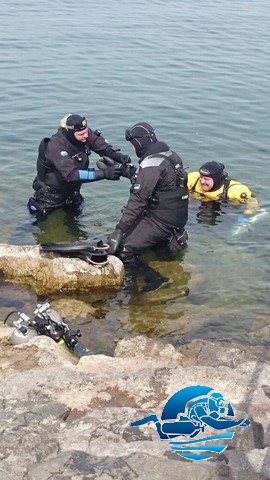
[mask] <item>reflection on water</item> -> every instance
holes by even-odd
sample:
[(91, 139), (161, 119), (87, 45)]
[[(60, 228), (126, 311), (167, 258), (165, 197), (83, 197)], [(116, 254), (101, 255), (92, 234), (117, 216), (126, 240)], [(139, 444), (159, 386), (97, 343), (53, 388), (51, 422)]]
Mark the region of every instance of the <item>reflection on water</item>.
[[(154, 125), (160, 139), (165, 141), (182, 157), (185, 167), (192, 171), (206, 161), (221, 161), (230, 173), (252, 188), (263, 210), (270, 211), (269, 180), (266, 167), (269, 161), (269, 53), (270, 31), (269, 2), (248, 0), (184, 2), (177, 0), (149, 2), (142, 0), (137, 10), (127, 1), (103, 0), (95, 10), (88, 1), (82, 10), (73, 2), (35, 2), (5, 2), (5, 18), (0, 33), (3, 58), (0, 77), (1, 105), (4, 120), (1, 125), (1, 174), (0, 178), (1, 242), (18, 245), (83, 240), (102, 241), (115, 227), (128, 196), (129, 183), (124, 179), (117, 182), (100, 182), (83, 186), (83, 194), (86, 200), (82, 213), (74, 219), (62, 211), (55, 212), (46, 221), (35, 224), (28, 214), (26, 204), (32, 192), (32, 181), (36, 171), (37, 148), (42, 137), (54, 134), (60, 118), (73, 111), (88, 116), (90, 128), (101, 130), (109, 141), (136, 160), (124, 139), (124, 130), (133, 124), (144, 119)], [(103, 293), (97, 301), (92, 291), (82, 302), (86, 306), (99, 305), (92, 315), (87, 314), (89, 337), (95, 338), (91, 345), (99, 351), (111, 348), (114, 338), (141, 332), (175, 341), (196, 336), (248, 342), (269, 311), (269, 218), (266, 214), (249, 225), (240, 224), (238, 217), (244, 214), (242, 207), (225, 205), (210, 210), (199, 201), (191, 200), (188, 225), (189, 241), (187, 251), (173, 262), (149, 256), (150, 265), (170, 280), (157, 290), (145, 291), (145, 277), (127, 275), (123, 288), (116, 294)], [(25, 301), (24, 307), (32, 311), (37, 297), (23, 287), (1, 286), (0, 314), (7, 309), (8, 298)], [(265, 341), (268, 334), (265, 328), (259, 328), (255, 341)], [(85, 321), (82, 314), (78, 313), (75, 322)], [(94, 154), (90, 159), (92, 168), (97, 163)], [(82, 50), (82, 38), (88, 38)], [(161, 31), (167, 35), (156, 35)]]
[[(172, 259), (168, 260), (164, 259), (164, 252), (156, 250), (155, 252), (149, 252), (142, 257), (145, 262), (160, 276), (168, 280), (156, 288), (154, 283), (148, 283), (147, 278), (141, 271), (139, 275), (131, 277), (127, 272), (124, 285), (120, 292), (117, 295), (114, 303), (121, 312), (121, 320), (122, 327), (127, 334), (137, 334), (144, 333), (153, 337), (161, 336), (175, 328), (175, 322), (180, 326), (182, 314), (181, 302), (189, 293), (189, 288), (190, 272), (184, 268), (183, 263), (185, 252), (182, 252)], [(159, 257), (163, 257), (162, 261)], [(149, 288), (152, 284), (153, 288)]]
[(38, 220), (31, 216), (16, 226), (9, 243), (18, 245), (21, 244), (25, 244), (25, 238), (31, 234), (33, 238), (33, 244), (64, 242), (74, 242), (78, 240), (87, 240), (89, 235), (86, 226), (82, 221), (82, 215), (74, 215), (70, 210), (58, 209), (53, 212), (46, 218)]
[(53, 212), (46, 218), (33, 223), (34, 229), (32, 233), (36, 244), (46, 243), (69, 242), (74, 242), (78, 240), (84, 240), (88, 239), (88, 233), (85, 225), (82, 224), (79, 216), (75, 216), (71, 211), (59, 209)]
[(220, 202), (214, 201), (202, 201), (199, 206), (198, 209), (198, 213), (197, 211), (196, 218), (198, 223), (202, 223), (210, 225), (215, 225), (218, 223), (222, 221), (221, 216), (222, 212), (221, 210), (221, 206)]

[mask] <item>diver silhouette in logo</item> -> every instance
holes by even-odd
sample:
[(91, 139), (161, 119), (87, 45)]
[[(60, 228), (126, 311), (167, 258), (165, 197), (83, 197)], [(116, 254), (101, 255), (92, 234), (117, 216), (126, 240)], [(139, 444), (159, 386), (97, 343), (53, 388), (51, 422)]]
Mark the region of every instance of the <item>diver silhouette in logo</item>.
[[(131, 426), (140, 426), (153, 421), (155, 423), (157, 431), (161, 439), (171, 439), (180, 436), (194, 438), (200, 433), (204, 432), (207, 426), (217, 430), (221, 430), (228, 429), (239, 426), (246, 427), (250, 425), (250, 421), (247, 419), (234, 420), (234, 411), (230, 403), (226, 403), (222, 394), (209, 387), (197, 385), (184, 388), (176, 393), (169, 399), (164, 408), (161, 417), (161, 421), (159, 421), (156, 415), (151, 415), (132, 423)], [(234, 433), (230, 434), (223, 434), (198, 440), (202, 442), (222, 438), (232, 438)], [(214, 449), (219, 453), (225, 449), (228, 445), (224, 445), (218, 452), (218, 447)], [(200, 459), (206, 459), (212, 457), (196, 458), (185, 455), (185, 458)], [(185, 442), (173, 443), (176, 445), (191, 443), (198, 443), (196, 442)], [(209, 447), (195, 448), (197, 449), (209, 450)], [(179, 450), (175, 446), (172, 450)]]

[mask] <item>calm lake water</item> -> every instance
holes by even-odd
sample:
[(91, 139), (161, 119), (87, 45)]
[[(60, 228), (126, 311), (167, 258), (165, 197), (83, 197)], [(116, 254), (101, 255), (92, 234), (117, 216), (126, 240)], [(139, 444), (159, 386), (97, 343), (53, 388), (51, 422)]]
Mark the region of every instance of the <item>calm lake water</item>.
[[(130, 145), (124, 141), (124, 129), (139, 121), (146, 121), (155, 126), (158, 138), (165, 141), (182, 157), (185, 167), (192, 171), (206, 161), (217, 160), (223, 162), (231, 176), (249, 185), (257, 197), (264, 213), (251, 228), (242, 227), (236, 235), (237, 216), (243, 212), (242, 206), (224, 206), (215, 218), (203, 210), (199, 201), (191, 199), (188, 226), (189, 248), (173, 262), (159, 261), (153, 253), (146, 257), (153, 267), (172, 279), (171, 283), (155, 292), (140, 293), (141, 279), (134, 285), (128, 276), (120, 292), (113, 295), (101, 293), (81, 299), (95, 308), (95, 318), (86, 317), (74, 319), (82, 328), (84, 336), (94, 352), (111, 352), (116, 339), (141, 333), (180, 344), (196, 338), (256, 343), (269, 342), (267, 327), (269, 320), (269, 219), (270, 203), (268, 191), (269, 180), (270, 42), (270, 3), (263, 0), (218, 0), (160, 0), (129, 2), (125, 0), (104, 0), (97, 5), (89, 1), (78, 4), (70, 0), (37, 2), (33, 0), (4, 2), (0, 0), (1, 12), (0, 44), (1, 50), (0, 103), (1, 115), (0, 170), (1, 243), (20, 244), (34, 244), (49, 241), (65, 241), (106, 239), (118, 220), (129, 193), (129, 183), (125, 178), (118, 182), (102, 182), (82, 186), (86, 204), (78, 219), (67, 218), (63, 212), (56, 212), (46, 221), (34, 226), (25, 205), (31, 193), (38, 145), (42, 137), (55, 133), (61, 117), (70, 112), (85, 115), (91, 127), (98, 128), (111, 143), (132, 156)], [(5, 316), (15, 301), (22, 301), (24, 311), (31, 312), (37, 300), (35, 294), (27, 288), (3, 284), (1, 290), (0, 315)], [(97, 159), (94, 154), (91, 158), (93, 167)]]

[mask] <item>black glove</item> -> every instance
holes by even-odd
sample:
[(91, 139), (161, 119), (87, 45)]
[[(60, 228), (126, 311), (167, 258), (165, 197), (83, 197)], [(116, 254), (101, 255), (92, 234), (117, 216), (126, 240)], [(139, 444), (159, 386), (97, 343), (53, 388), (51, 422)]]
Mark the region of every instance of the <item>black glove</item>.
[(106, 156), (118, 163), (124, 165), (125, 165), (128, 163), (133, 163), (128, 155), (125, 155), (118, 150), (113, 149), (112, 146), (109, 145), (104, 152)]
[(99, 169), (103, 170), (107, 168), (108, 167), (115, 166), (119, 165), (115, 161), (108, 157), (104, 156), (101, 160), (98, 160), (96, 164)]
[[(109, 157), (103, 156), (102, 160), (98, 160), (96, 164), (97, 166), (100, 170), (104, 170), (111, 166), (115, 166), (119, 168), (121, 172), (121, 176), (125, 177), (126, 178), (132, 179), (136, 171), (137, 167), (134, 166), (130, 163), (129, 163), (125, 165), (124, 164), (120, 165)], [(131, 161), (130, 157), (128, 157), (130, 161)]]
[(127, 155), (119, 154), (123, 157), (121, 159), (121, 163), (124, 167), (125, 166), (128, 164), (132, 164), (132, 162), (131, 158)]
[(109, 244), (109, 248), (107, 251), (108, 254), (113, 255), (117, 250), (121, 242), (123, 235), (123, 231), (118, 228), (117, 228), (108, 236), (107, 240), (108, 246)]
[(121, 175), (126, 178), (129, 178), (131, 180), (134, 175), (135, 175), (137, 168), (132, 164), (125, 164), (127, 165), (122, 165), (121, 170)]
[(95, 173), (96, 177), (95, 178), (96, 182), (98, 180), (104, 179), (111, 180), (119, 180), (121, 175), (121, 168), (117, 168), (117, 167), (112, 166), (110, 167), (105, 168), (102, 170), (96, 170)]
[(127, 155), (125, 155), (120, 152), (114, 152), (112, 158), (118, 163), (123, 164), (121, 165), (126, 165), (130, 163), (131, 165), (132, 161), (131, 158)]
[(183, 228), (181, 229), (176, 229), (173, 234), (170, 240), (169, 247), (171, 253), (175, 254), (179, 251), (182, 250), (187, 247), (188, 236), (188, 232)]

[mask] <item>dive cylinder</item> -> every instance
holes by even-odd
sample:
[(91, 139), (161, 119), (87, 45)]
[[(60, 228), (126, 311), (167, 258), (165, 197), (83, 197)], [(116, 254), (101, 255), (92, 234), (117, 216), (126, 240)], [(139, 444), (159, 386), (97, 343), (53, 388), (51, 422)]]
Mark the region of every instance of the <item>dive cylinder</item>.
[(22, 327), (24, 328), (20, 330), (16, 328), (13, 331), (11, 335), (11, 342), (14, 346), (23, 344), (28, 342), (30, 338), (32, 338), (38, 335), (35, 329), (31, 327)]

